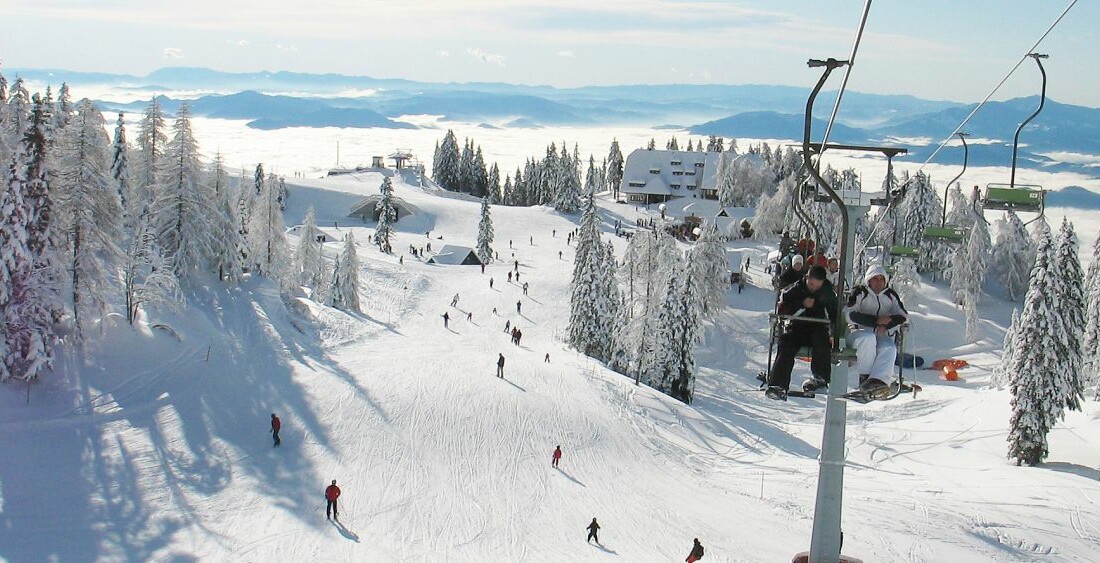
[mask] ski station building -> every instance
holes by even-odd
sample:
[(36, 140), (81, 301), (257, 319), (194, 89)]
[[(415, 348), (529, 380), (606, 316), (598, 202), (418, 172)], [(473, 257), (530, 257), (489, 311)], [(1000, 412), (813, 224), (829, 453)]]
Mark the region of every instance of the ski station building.
[(646, 204), (664, 202), (674, 198), (685, 197), (717, 199), (717, 165), (721, 152), (710, 152), (636, 149), (629, 154), (624, 165), (624, 171), (620, 192), (626, 195), (626, 202)]
[(481, 265), (482, 263), (472, 248), (454, 245), (444, 245), (437, 254), (428, 260), (428, 264), (457, 265)]

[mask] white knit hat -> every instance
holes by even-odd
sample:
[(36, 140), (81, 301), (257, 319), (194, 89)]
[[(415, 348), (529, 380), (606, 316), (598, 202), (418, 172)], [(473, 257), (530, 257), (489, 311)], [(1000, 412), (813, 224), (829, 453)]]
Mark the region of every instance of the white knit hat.
[(864, 279), (864, 284), (868, 283), (873, 278), (877, 276), (883, 276), (886, 281), (889, 282), (889, 276), (885, 269), (880, 265), (873, 265), (868, 268), (865, 274)]

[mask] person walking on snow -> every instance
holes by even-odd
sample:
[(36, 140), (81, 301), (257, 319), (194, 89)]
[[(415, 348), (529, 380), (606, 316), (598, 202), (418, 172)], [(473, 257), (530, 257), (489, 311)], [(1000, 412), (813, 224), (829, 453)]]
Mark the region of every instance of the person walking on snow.
[(598, 539), (598, 530), (601, 526), (597, 523), (597, 519), (594, 517), (591, 522), (586, 528), (589, 532), (588, 537), (586, 541), (590, 542), (594, 539), (598, 545), (600, 543)]
[(549, 363), (550, 361), (550, 356), (548, 352), (545, 355), (544, 359), (544, 363)]
[(501, 352), (497, 361), (497, 377), (504, 378), (504, 370), (505, 358)]
[(509, 333), (510, 331), (510, 319), (505, 321), (507, 322), (506, 323), (504, 327), (504, 331), (505, 333)]
[(457, 292), (453, 297), (451, 304), (452, 307), (456, 307), (459, 300), (459, 295)]
[(492, 277), (491, 277), (489, 281), (489, 285), (490, 289), (492, 289), (494, 284), (494, 281)]
[(698, 561), (703, 558), (704, 553), (704, 549), (700, 542), (699, 542), (698, 538), (695, 538), (693, 546), (688, 556), (685, 561), (688, 563), (694, 563)]
[(560, 447), (560, 445), (557, 445), (552, 455), (552, 467), (557, 468), (562, 454)]
[(507, 274), (507, 280), (510, 284), (512, 280), (512, 273), (510, 270)]
[(860, 390), (869, 391), (890, 386), (894, 379), (894, 367), (898, 351), (893, 336), (896, 328), (906, 322), (908, 313), (897, 293), (889, 286), (886, 270), (881, 265), (872, 265), (864, 275), (864, 285), (854, 287), (847, 303), (849, 320), (860, 327), (848, 334), (846, 338), (847, 345), (857, 350), (857, 371), (860, 375)]
[(521, 313), (522, 302), (521, 300), (517, 300), (517, 313)]
[(467, 313), (467, 321), (472, 322), (472, 311), (468, 312)]
[(446, 311), (442, 316), (445, 328), (448, 328), (449, 316), (449, 315)]
[(327, 502), (326, 509), (326, 518), (329, 519), (334, 518), (338, 521), (338, 515), (337, 500), (342, 492), (333, 479), (331, 483), (325, 490), (325, 497)]
[(522, 286), (523, 295), (527, 295), (528, 293), (528, 283), (526, 282), (524, 282)]
[(271, 432), (273, 436), (274, 442), (273, 447), (278, 447), (282, 444), (279, 436), (279, 432), (281, 428), (281, 423), (280, 419), (273, 412), (271, 415)]

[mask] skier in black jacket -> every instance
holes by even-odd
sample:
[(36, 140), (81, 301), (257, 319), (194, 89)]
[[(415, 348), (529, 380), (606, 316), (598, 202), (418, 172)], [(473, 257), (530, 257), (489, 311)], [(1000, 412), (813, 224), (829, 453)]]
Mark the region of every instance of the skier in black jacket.
[(831, 375), (830, 341), (830, 324), (799, 319), (830, 319), (837, 306), (836, 295), (825, 286), (827, 272), (823, 266), (813, 266), (806, 277), (784, 289), (779, 296), (778, 314), (792, 316), (785, 332), (779, 336), (776, 356), (769, 374), (767, 396), (774, 399), (786, 400), (795, 358), (800, 347), (809, 345), (812, 349), (811, 366), (815, 388), (827, 385)]

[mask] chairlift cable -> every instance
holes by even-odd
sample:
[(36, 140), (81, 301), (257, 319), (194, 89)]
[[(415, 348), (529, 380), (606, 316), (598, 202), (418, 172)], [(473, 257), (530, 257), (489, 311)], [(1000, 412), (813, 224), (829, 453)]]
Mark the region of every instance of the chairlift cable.
[(1073, 7), (1078, 0), (1072, 0), (1059, 16), (1047, 29), (1043, 34), (1020, 58), (1017, 62), (1000, 81), (985, 97), (939, 145), (920, 167), (918, 171), (923, 170), (924, 166), (931, 162), (935, 157), (986, 103), (1028, 58), (1039, 46)]
[(848, 61), (847, 67), (840, 87), (823, 137), (821, 143), (821, 150), (818, 156), (818, 160), (820, 163), (820, 156), (826, 149), (830, 134), (837, 116), (846, 87), (856, 59), (856, 55), (863, 35), (871, 4), (871, 0), (866, 0), (860, 23), (852, 48)]

